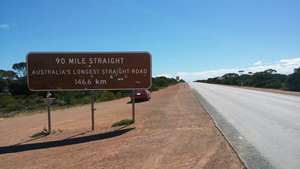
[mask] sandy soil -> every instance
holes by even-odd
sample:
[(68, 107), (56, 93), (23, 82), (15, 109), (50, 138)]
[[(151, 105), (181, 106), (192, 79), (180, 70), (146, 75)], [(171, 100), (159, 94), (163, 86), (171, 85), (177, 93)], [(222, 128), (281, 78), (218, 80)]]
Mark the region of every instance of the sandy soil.
[(206, 112), (203, 109), (189, 87), (182, 85), (173, 86), (152, 94), (152, 100), (148, 102), (138, 103), (136, 106), (136, 124), (121, 128), (111, 128), (112, 123), (122, 119), (131, 117), (131, 105), (127, 104), (128, 98), (96, 104), (95, 122), (96, 126), (95, 131), (90, 132), (90, 106), (88, 105), (61, 110), (53, 111), (53, 128), (56, 132), (52, 135), (34, 140), (30, 140), (30, 136), (47, 126), (47, 117), (46, 113), (23, 116), (1, 120), (0, 125), (0, 169), (13, 168), (45, 168), (49, 169), (58, 168), (83, 168), (124, 169), (128, 168), (133, 169), (199, 169), (203, 168), (212, 169), (237, 169), (244, 168), (234, 152), (216, 128)]

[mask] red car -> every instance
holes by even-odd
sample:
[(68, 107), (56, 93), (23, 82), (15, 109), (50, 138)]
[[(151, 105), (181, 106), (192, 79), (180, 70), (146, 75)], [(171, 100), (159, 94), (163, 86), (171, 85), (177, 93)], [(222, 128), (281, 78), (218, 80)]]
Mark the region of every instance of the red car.
[(136, 90), (134, 94), (135, 100), (140, 101), (147, 101), (151, 99), (151, 92), (149, 90), (143, 89), (140, 89)]

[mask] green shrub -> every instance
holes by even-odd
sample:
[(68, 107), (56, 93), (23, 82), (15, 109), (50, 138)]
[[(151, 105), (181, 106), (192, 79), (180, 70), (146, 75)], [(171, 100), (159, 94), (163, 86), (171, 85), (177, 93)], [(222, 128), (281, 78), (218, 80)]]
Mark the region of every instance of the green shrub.
[(123, 120), (116, 122), (112, 124), (112, 127), (123, 126), (129, 125), (134, 123), (135, 122), (131, 119), (123, 119)]
[(287, 85), (289, 90), (298, 91), (300, 91), (300, 68), (296, 69), (295, 69), (293, 74), (290, 74), (288, 78), (288, 82)]
[(31, 138), (35, 138), (47, 136), (49, 134), (48, 130), (44, 128), (43, 130), (42, 128), (42, 130), (38, 132), (33, 134), (32, 136), (31, 134)]
[(98, 101), (107, 101), (115, 99), (116, 97), (113, 92), (109, 91), (103, 91), (100, 96), (100, 97), (97, 98)]
[[(5, 117), (13, 115), (21, 111), (29, 111), (44, 108), (46, 107), (46, 103), (44, 101), (45, 95), (46, 97), (46, 92), (30, 92), (24, 89), (24, 85), (26, 88), (28, 84), (24, 84), (24, 78), (14, 80), (9, 80), (10, 85), (7, 87), (11, 87), (10, 92), (11, 90), (11, 95), (5, 94), (0, 95), (0, 116), (5, 116)], [(91, 98), (91, 94), (95, 95), (97, 101), (107, 101), (115, 99), (129, 96), (132, 92), (129, 90), (116, 90), (114, 91), (93, 91), (93, 93), (89, 91), (72, 91), (56, 92), (52, 92), (53, 96), (56, 98), (51, 105), (55, 106), (68, 106), (82, 104), (86, 104), (90, 103)], [(152, 84), (151, 91), (155, 91), (168, 86), (178, 83), (175, 79), (171, 78), (163, 77), (156, 77), (152, 79)]]
[(10, 95), (0, 95), (0, 107), (5, 107), (9, 104), (16, 104), (16, 98)]

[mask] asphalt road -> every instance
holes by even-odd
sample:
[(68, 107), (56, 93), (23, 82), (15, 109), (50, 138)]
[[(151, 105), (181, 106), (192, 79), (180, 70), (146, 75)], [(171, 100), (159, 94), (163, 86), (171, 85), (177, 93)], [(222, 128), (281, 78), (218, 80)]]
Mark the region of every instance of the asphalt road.
[(225, 86), (200, 83), (190, 83), (191, 87), (195, 89), (199, 95), (200, 100), (204, 101), (204, 106), (209, 112), (216, 122), (218, 127), (222, 130), (226, 138), (231, 142), (238, 153), (249, 168), (267, 168), (290, 169), (300, 169), (300, 97), (245, 89), (234, 87)]

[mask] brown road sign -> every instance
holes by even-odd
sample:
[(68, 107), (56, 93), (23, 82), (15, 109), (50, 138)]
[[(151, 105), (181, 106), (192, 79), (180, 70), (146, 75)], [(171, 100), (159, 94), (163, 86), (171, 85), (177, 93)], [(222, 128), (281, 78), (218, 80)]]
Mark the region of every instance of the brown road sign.
[(57, 53), (52, 52), (48, 53), (29, 53), (27, 57), (27, 61), (28, 85), (30, 90), (35, 91), (46, 91), (69, 90), (118, 90), (127, 89), (150, 88), (151, 86), (152, 73), (151, 56), (148, 52), (118, 52), (96, 53), (86, 53), (82, 52), (76, 53)]

